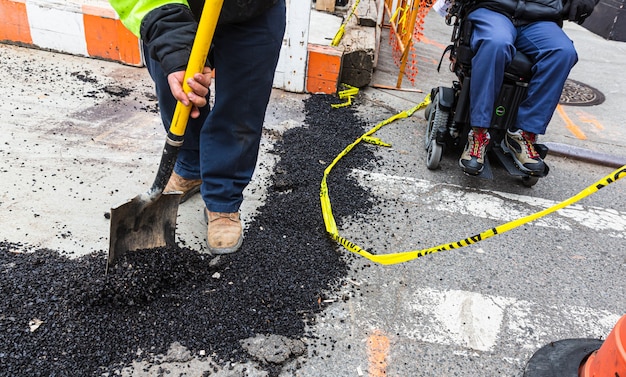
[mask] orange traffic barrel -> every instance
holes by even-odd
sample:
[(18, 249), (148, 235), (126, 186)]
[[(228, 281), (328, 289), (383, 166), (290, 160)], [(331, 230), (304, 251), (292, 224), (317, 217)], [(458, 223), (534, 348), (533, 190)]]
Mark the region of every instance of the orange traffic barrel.
[(550, 342), (538, 350), (529, 360), (524, 371), (523, 377), (626, 377), (626, 314), (619, 319), (614, 329), (609, 334), (605, 341), (597, 339), (567, 339)]
[(579, 367), (590, 354), (600, 348), (603, 343), (600, 339), (586, 339), (577, 338), (573, 339), (565, 339), (551, 342), (540, 348), (529, 360), (524, 371), (523, 377), (579, 377)]
[(580, 367), (579, 372), (579, 377), (626, 377), (626, 315), (621, 317), (600, 348), (589, 355), (589, 356)]

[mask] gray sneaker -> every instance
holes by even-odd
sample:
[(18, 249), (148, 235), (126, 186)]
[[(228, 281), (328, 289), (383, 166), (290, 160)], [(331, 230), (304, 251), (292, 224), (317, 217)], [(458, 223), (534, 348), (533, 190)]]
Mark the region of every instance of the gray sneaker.
[(505, 142), (517, 166), (521, 171), (531, 175), (543, 174), (546, 167), (541, 157), (534, 147), (536, 140), (536, 135), (519, 129), (515, 132), (507, 131), (505, 138)]
[(486, 128), (473, 127), (468, 134), (468, 141), (460, 158), (459, 163), (460, 166), (466, 174), (473, 175), (477, 175), (481, 173), (484, 167), (484, 160), (486, 152), (486, 149), (490, 141), (490, 134)]

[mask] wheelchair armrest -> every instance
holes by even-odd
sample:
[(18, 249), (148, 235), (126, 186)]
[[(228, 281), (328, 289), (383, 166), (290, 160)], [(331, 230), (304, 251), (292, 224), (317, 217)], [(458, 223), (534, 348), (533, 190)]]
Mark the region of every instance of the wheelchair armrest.
[(506, 69), (506, 73), (513, 75), (526, 81), (530, 80), (532, 74), (532, 70), (533, 64), (529, 58), (524, 54), (518, 51), (509, 65)]

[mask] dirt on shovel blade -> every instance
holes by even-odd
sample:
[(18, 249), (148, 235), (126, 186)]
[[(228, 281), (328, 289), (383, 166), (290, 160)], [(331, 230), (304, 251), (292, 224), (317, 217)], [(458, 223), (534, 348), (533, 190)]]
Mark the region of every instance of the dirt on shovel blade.
[[(118, 371), (135, 360), (153, 360), (155, 355), (165, 354), (172, 343), (178, 342), (196, 356), (203, 349), (217, 364), (250, 359), (239, 341), (260, 334), (275, 334), (306, 341), (310, 335), (304, 326), (324, 307), (324, 300), (347, 273), (350, 255), (339, 248), (325, 233), (319, 202), (319, 185), (324, 169), (341, 150), (364, 132), (364, 127), (351, 108), (331, 109), (330, 102), (338, 102), (335, 97), (315, 95), (305, 101), (306, 125), (286, 131), (272, 152), (280, 156), (265, 203), (248, 227), (242, 249), (236, 254), (215, 258), (186, 248), (165, 248), (130, 252), (105, 276), (106, 255), (104, 251), (95, 251), (87, 256), (71, 259), (59, 252), (0, 241), (0, 376), (89, 376)], [(346, 175), (350, 169), (362, 168), (374, 159), (370, 148), (359, 146), (339, 163), (329, 179), (334, 213), (339, 223), (344, 216), (367, 212), (369, 194)], [(281, 365), (261, 365), (272, 375), (277, 375)]]

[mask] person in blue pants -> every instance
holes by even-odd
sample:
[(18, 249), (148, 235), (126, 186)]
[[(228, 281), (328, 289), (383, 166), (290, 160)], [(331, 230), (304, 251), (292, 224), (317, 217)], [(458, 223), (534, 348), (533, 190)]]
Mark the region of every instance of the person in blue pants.
[[(161, 116), (165, 129), (169, 129), (177, 101), (194, 105), (173, 173), (163, 192), (183, 191), (182, 202), (200, 190), (205, 206), (204, 211), (207, 222), (207, 244), (211, 254), (223, 254), (235, 252), (240, 248), (243, 238), (239, 209), (243, 200), (243, 191), (251, 180), (256, 164), (265, 114), (270, 98), (274, 76), (285, 30), (286, 18), (285, 0), (251, 0), (244, 2), (225, 0), (214, 36), (206, 69), (188, 81), (192, 92), (185, 94), (182, 90), (182, 82), (202, 7), (202, 1), (174, 1), (168, 2), (111, 0), (123, 23), (142, 39), (146, 65), (155, 85)], [(215, 89), (213, 108), (208, 105), (209, 87), (214, 73)]]
[(564, 19), (582, 23), (592, 12), (598, 0), (477, 0), (472, 3), (467, 19), (472, 25), (470, 44), (473, 53), (472, 64), (472, 79), (470, 83), (470, 130), (467, 143), (459, 161), (460, 166), (467, 174), (476, 175), (483, 171), (485, 151), (490, 141), (489, 129), (494, 111), (494, 103), (503, 82), (505, 68), (512, 60), (517, 50), (527, 55), (533, 64), (532, 77), (529, 83), (527, 96), (520, 105), (515, 126), (507, 131), (504, 140), (520, 170), (531, 175), (544, 173), (545, 165), (534, 147), (538, 135), (544, 134), (557, 105), (565, 82), (578, 57), (573, 43), (561, 28)]

